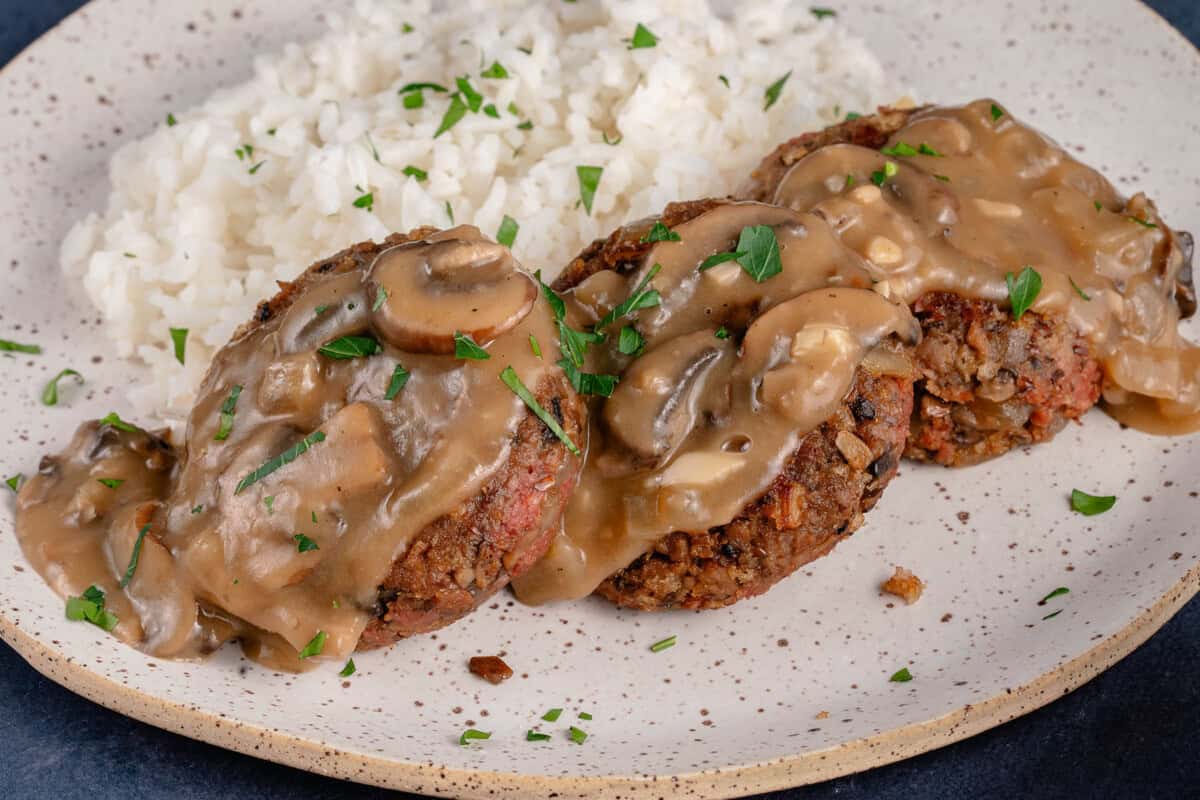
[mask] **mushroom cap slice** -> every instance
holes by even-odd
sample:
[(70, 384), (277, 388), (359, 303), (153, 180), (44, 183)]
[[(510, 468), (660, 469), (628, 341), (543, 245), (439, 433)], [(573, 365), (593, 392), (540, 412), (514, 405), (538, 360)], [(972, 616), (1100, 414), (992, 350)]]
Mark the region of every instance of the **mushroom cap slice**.
[(380, 337), (399, 349), (413, 353), (452, 354), (455, 349), (455, 333), (465, 334), (482, 346), (515, 327), (531, 310), (539, 292), (536, 283), (518, 267), (508, 248), (485, 239), (474, 227), (462, 226), (418, 242), (403, 244), (380, 253), (371, 267), (365, 281), (372, 325)]

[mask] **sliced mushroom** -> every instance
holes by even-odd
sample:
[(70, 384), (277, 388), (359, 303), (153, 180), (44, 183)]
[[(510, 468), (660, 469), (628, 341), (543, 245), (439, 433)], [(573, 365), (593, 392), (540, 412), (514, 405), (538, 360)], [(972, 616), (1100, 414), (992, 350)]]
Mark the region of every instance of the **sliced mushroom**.
[(725, 385), (724, 377), (732, 365), (734, 347), (729, 341), (716, 339), (711, 330), (700, 330), (671, 340), (647, 352), (631, 365), (604, 407), (605, 420), (611, 433), (637, 455), (657, 462), (669, 457), (682, 443), (702, 412), (724, 403), (724, 394), (708, 396)]
[(457, 331), (469, 336), (478, 344), (484, 345), (516, 326), (529, 313), (539, 292), (533, 279), (519, 269), (507, 248), (484, 239), (474, 228), (457, 228), (458, 237), (407, 243), (382, 252), (371, 267), (366, 280), (366, 299), (371, 308), (371, 323), (382, 339), (403, 350), (416, 353), (453, 354)]

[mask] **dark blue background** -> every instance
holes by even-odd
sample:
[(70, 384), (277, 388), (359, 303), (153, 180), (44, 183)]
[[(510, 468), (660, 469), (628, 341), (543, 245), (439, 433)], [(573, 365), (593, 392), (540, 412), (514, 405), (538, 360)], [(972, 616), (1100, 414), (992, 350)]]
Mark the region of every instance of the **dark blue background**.
[[(815, 786), (767, 795), (759, 800), (789, 800), (827, 798), (1050, 798), (1054, 797), (1139, 798), (1200, 797), (1200, 756), (1196, 755), (1200, 725), (1200, 600), (1196, 598), (1139, 650), (1076, 692), (1032, 714), (971, 739), (897, 764)], [(404, 800), (405, 795), (344, 783), (246, 757), (180, 737), (117, 715), (72, 694), (34, 672), (7, 646), (0, 646), (0, 795), (6, 798), (49, 798), (101, 800), (152, 797), (204, 800), (237, 796), (254, 800), (359, 798)], [(0, 0), (0, 64), (6, 63), (35, 38), (82, 3), (77, 0)], [(1200, 39), (1200, 0), (1152, 0), (1150, 4), (1195, 42)]]

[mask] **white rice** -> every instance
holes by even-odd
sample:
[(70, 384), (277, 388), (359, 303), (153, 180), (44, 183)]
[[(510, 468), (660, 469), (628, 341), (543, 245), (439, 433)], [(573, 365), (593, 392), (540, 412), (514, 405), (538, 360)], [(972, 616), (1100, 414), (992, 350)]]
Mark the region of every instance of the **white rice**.
[[(212, 355), (251, 314), (255, 304), (314, 261), (352, 243), (423, 225), (448, 226), (447, 202), (457, 223), (471, 223), (493, 236), (507, 214), (521, 225), (513, 250), (526, 267), (554, 274), (587, 242), (626, 221), (657, 212), (670, 201), (728, 194), (758, 160), (783, 139), (899, 97), (872, 54), (833, 19), (816, 20), (806, 4), (776, 0), (743, 5), (731, 19), (718, 18), (702, 0), (522, 4), (495, 0), (434, 4), (417, 0), (359, 1), (319, 39), (256, 59), (254, 77), (239, 86), (218, 92), (199, 108), (173, 112), (178, 121), (120, 149), (111, 161), (108, 209), (76, 224), (62, 245), (62, 268), (83, 282), (121, 356), (136, 356), (152, 366), (153, 382), (131, 389), (131, 399), (140, 413), (176, 420), (185, 414)], [(451, 89), (463, 74), (500, 114), (469, 113), (446, 134), (433, 136), (450, 102), (448, 94), (425, 91), (423, 109), (407, 110), (396, 90), (410, 82), (435, 82)], [(590, 216), (580, 205), (579, 164), (604, 167)], [(189, 329), (185, 366), (174, 360), (168, 328)], [(654, 48), (626, 48), (638, 22), (659, 37)], [(764, 90), (790, 71), (777, 103), (764, 111)], [(480, 77), (494, 61), (506, 68), (508, 80)], [(370, 191), (374, 209), (355, 208), (355, 199)], [(425, 181), (403, 174), (409, 164), (429, 173)]]

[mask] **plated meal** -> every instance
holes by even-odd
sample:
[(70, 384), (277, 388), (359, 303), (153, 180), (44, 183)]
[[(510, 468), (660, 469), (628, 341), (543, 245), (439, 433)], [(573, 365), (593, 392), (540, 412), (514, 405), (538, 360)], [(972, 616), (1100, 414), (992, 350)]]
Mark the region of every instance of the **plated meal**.
[[(1179, 328), (1196, 311), (1192, 239), (1174, 210), (1115, 184), (1002, 97), (908, 99), (830, 10), (778, 5), (779, 32), (742, 63), (737, 44), (762, 26), (754, 15), (732, 20), (686, 2), (688, 14), (633, 20), (624, 5), (504, 10), (485, 25), (465, 11), (362, 4), (327, 37), (258, 62), (255, 78), (190, 109), (170, 109), (153, 132), (116, 153), (108, 210), (81, 220), (63, 241), (63, 267), (81, 282), (121, 354), (142, 359), (154, 373), (126, 391), (134, 409), (86, 420), (7, 481), (16, 494), (14, 533), (28, 564), (62, 600), (68, 620), (93, 625), (154, 658), (197, 661), (236, 641), (247, 658), (279, 673), (354, 672), (356, 652), (403, 649), (487, 606), (552, 616), (592, 595), (628, 611), (627, 625), (669, 610), (712, 612), (769, 593), (852, 536), (881, 536), (868, 513), (921, 463), (952, 490), (982, 464), (1052, 440), (1097, 405), (1137, 436), (1186, 436), (1200, 429), (1200, 351)], [(1095, 516), (1115, 507), (1117, 490), (1081, 476), (1063, 495), (1064, 512)], [(920, 562), (896, 567), (881, 591), (917, 604), (925, 586)], [(44, 403), (69, 407), (80, 372), (68, 367), (45, 386)], [(515, 671), (492, 654), (471, 659), (471, 670), (497, 684)], [(329, 66), (347, 36), (361, 45), (354, 73)], [(830, 72), (794, 56), (795, 44), (842, 62)], [(34, 344), (5, 339), (5, 349), (33, 353)], [(487, 737), (470, 725), (462, 745)]]

